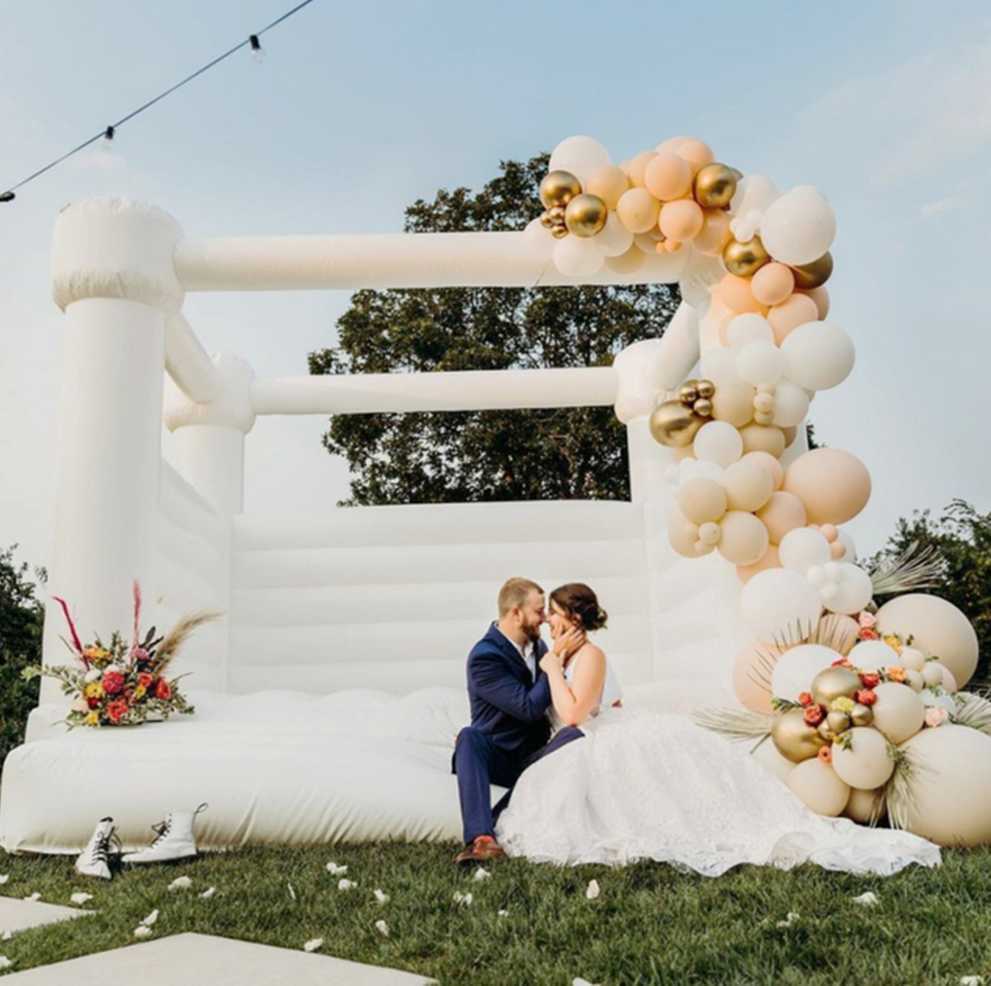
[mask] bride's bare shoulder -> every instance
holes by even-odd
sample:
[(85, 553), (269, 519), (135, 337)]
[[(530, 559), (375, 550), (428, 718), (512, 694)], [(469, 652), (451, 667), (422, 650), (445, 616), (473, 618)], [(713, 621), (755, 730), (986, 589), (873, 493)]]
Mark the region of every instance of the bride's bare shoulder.
[(576, 653), (574, 659), (576, 663), (576, 671), (579, 663), (585, 667), (592, 667), (605, 666), (606, 658), (604, 651), (596, 645), (590, 641), (587, 641)]

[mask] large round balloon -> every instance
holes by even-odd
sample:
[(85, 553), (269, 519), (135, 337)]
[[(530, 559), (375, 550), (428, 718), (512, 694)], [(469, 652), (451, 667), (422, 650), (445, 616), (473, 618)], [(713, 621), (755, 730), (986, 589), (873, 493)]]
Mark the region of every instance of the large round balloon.
[(729, 509), (754, 512), (758, 510), (766, 504), (774, 491), (775, 481), (773, 473), (757, 459), (740, 459), (727, 467), (723, 473), (722, 484), (725, 488)]
[(767, 504), (757, 511), (757, 515), (767, 527), (771, 543), (779, 545), (782, 539), (791, 531), (806, 525), (807, 518), (804, 505), (798, 497), (790, 493), (779, 491), (773, 493)]
[(831, 666), (832, 662), (838, 659), (840, 655), (829, 647), (816, 644), (802, 644), (786, 650), (779, 658), (774, 667), (771, 680), (773, 696), (796, 702), (802, 692), (810, 691), (811, 682), (820, 671)]
[(774, 259), (791, 266), (807, 264), (818, 259), (828, 251), (836, 232), (835, 216), (828, 202), (813, 186), (799, 186), (776, 199), (764, 212), (760, 226), (760, 235), (765, 247)]
[(761, 640), (770, 641), (776, 637), (786, 635), (797, 627), (806, 632), (816, 625), (821, 611), (821, 601), (818, 592), (800, 573), (780, 568), (766, 570), (752, 577), (743, 587), (741, 593), (741, 610), (744, 621)]
[(877, 615), (877, 628), (881, 634), (894, 633), (901, 635), (905, 642), (909, 636), (914, 637), (913, 645), (940, 660), (952, 673), (959, 687), (963, 687), (973, 675), (978, 662), (978, 642), (976, 632), (968, 619), (956, 606), (939, 597), (926, 594), (914, 593), (896, 597), (881, 607)]
[(824, 564), (821, 578), (815, 578), (811, 572), (807, 572), (807, 576), (820, 588), (825, 608), (831, 612), (850, 615), (857, 614), (866, 608), (873, 596), (873, 586), (870, 576), (861, 568), (853, 564), (845, 562), (831, 562)]
[(583, 186), (587, 186), (592, 176), (604, 167), (610, 164), (609, 154), (605, 147), (593, 138), (587, 136), (580, 135), (567, 138), (557, 145), (551, 155), (548, 171), (560, 170), (569, 172), (577, 177)]
[(787, 783), (787, 778), (795, 767), (795, 763), (782, 755), (772, 740), (764, 740), (751, 755), (758, 762), (772, 774)]
[(919, 763), (920, 769), (908, 778), (908, 796), (900, 799), (895, 792), (889, 793), (889, 814), (899, 817), (909, 831), (945, 846), (976, 846), (991, 842), (991, 737), (969, 726), (945, 724), (936, 728), (923, 729), (900, 747)]
[(853, 788), (872, 789), (881, 786), (889, 779), (894, 769), (894, 762), (887, 751), (887, 741), (882, 734), (872, 727), (855, 727), (847, 731), (850, 741), (850, 748), (846, 749), (838, 743), (833, 743), (832, 756), (833, 767), (841, 779)]
[(603, 267), (605, 260), (603, 253), (594, 242), (592, 238), (586, 238), (569, 235), (557, 241), (553, 249), (554, 262), (559, 271), (567, 276), (576, 277), (588, 276), (597, 272)]
[(738, 510), (729, 510), (722, 519), (720, 524), (721, 534), (717, 547), (721, 555), (735, 565), (751, 565), (760, 560), (766, 552), (769, 546), (768, 532), (762, 522), (751, 513)]
[(767, 714), (773, 711), (770, 703), (771, 691), (762, 683), (769, 676), (765, 666), (768, 660), (775, 661), (781, 654), (780, 649), (771, 644), (750, 644), (739, 652), (734, 661), (732, 678), (734, 690), (738, 700), (743, 706), (752, 711)]
[(872, 725), (896, 745), (900, 744), (914, 735), (923, 727), (925, 708), (919, 694), (907, 685), (894, 682), (882, 682), (873, 689), (877, 699), (871, 708), (873, 715)]
[(829, 389), (843, 382), (852, 370), (855, 360), (855, 350), (852, 340), (842, 328), (830, 322), (813, 321), (799, 326), (789, 333), (781, 344), (780, 351), (783, 357), (784, 373), (790, 381), (808, 390), (816, 391)]
[(681, 513), (691, 522), (698, 525), (719, 520), (727, 511), (727, 493), (722, 485), (709, 478), (696, 476), (685, 481), (677, 492), (676, 499)]
[(856, 644), (848, 655), (851, 662), (854, 666), (864, 671), (875, 671), (883, 667), (899, 666), (899, 658), (897, 652), (882, 640), (865, 640)]
[(851, 794), (843, 814), (847, 817), (863, 825), (879, 822), (885, 815), (883, 804), (883, 789), (866, 790), (862, 789), (851, 789)]
[(788, 786), (810, 809), (823, 816), (835, 817), (843, 812), (850, 797), (851, 789), (836, 773), (832, 767), (817, 757), (798, 763), (788, 774), (786, 782)]
[(810, 527), (802, 527), (789, 531), (779, 543), (779, 554), (783, 567), (794, 570), (804, 575), (811, 567), (825, 565), (830, 559), (829, 544), (826, 539), (817, 529)]
[(705, 461), (714, 462), (723, 467), (728, 466), (739, 459), (743, 452), (743, 442), (736, 428), (724, 421), (710, 421), (699, 430), (694, 439), (693, 445), (696, 458)]
[(774, 568), (780, 568), (780, 562), (777, 546), (769, 543), (768, 547), (765, 553), (757, 562), (750, 565), (737, 565), (737, 575), (742, 583), (746, 583), (755, 575), (759, 572)]
[(820, 448), (803, 453), (787, 468), (783, 489), (798, 496), (806, 506), (809, 524), (842, 524), (859, 514), (870, 498), (871, 482), (867, 469), (857, 457), (840, 449)]

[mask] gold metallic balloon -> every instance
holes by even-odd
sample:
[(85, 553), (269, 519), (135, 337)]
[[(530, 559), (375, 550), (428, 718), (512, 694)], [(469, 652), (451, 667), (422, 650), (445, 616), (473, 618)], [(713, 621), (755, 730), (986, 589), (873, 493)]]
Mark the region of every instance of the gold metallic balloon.
[(755, 272), (772, 260), (759, 237), (755, 235), (752, 239), (743, 243), (732, 239), (723, 249), (723, 261), (729, 273), (744, 278), (752, 277)]
[(566, 209), (562, 206), (555, 206), (548, 210), (548, 214), (553, 224), (558, 225), (564, 225), (565, 223)]
[(655, 440), (661, 444), (669, 447), (682, 448), (688, 447), (705, 421), (694, 415), (689, 407), (677, 400), (671, 400), (663, 403), (655, 409), (650, 418), (649, 425), (651, 433)]
[(723, 208), (728, 207), (735, 193), (737, 186), (737, 179), (732, 169), (722, 163), (711, 163), (701, 168), (695, 177), (693, 189), (695, 199), (699, 205), (709, 208)]
[(873, 711), (869, 706), (859, 703), (855, 703), (854, 707), (850, 714), (850, 720), (854, 726), (869, 726), (873, 721)]
[(800, 708), (792, 708), (776, 717), (772, 726), (772, 739), (780, 753), (788, 759), (796, 763), (816, 756), (818, 750), (827, 743), (819, 734), (816, 727), (808, 725), (804, 720), (804, 711)]
[(700, 397), (696, 386), (693, 381), (688, 381), (679, 388), (679, 400), (683, 403), (690, 405)]
[(565, 222), (570, 232), (577, 236), (585, 238), (592, 237), (605, 226), (608, 216), (608, 208), (604, 200), (600, 196), (584, 193), (576, 196), (569, 201), (565, 213)]
[(829, 744), (834, 740), (836, 735), (830, 727), (829, 728), (828, 720), (823, 720), (817, 728), (818, 735)]
[(693, 411), (699, 416), (707, 418), (712, 416), (713, 410), (713, 405), (711, 400), (701, 397), (692, 404)]
[(812, 681), (810, 688), (815, 701), (828, 707), (834, 699), (843, 696), (852, 697), (856, 691), (862, 687), (858, 674), (847, 668), (840, 666), (826, 668), (819, 672)]
[(715, 394), (716, 390), (715, 384), (711, 380), (705, 379), (701, 379), (696, 383), (696, 387), (699, 397), (711, 400)]
[(851, 726), (851, 717), (845, 713), (837, 711), (833, 711), (828, 713), (826, 721), (828, 727), (836, 736), (848, 730)]
[(796, 288), (804, 290), (810, 290), (824, 285), (831, 276), (833, 269), (833, 259), (831, 253), (827, 252), (821, 257), (807, 264), (792, 267)]
[(554, 223), (549, 211), (544, 210), (540, 217), (540, 222), (543, 227), (548, 229), (552, 227)]
[(730, 167), (729, 171), (731, 171), (738, 182), (743, 180), (744, 174), (738, 169), (734, 167)]
[(554, 226), (551, 230), (552, 234), (555, 239), (560, 239), (565, 237), (568, 235), (568, 231), (566, 227), (562, 226)]
[(581, 194), (581, 184), (577, 178), (569, 172), (561, 170), (556, 170), (548, 173), (541, 182), (539, 190), (539, 197), (545, 208), (551, 208), (555, 206), (566, 206), (575, 197)]

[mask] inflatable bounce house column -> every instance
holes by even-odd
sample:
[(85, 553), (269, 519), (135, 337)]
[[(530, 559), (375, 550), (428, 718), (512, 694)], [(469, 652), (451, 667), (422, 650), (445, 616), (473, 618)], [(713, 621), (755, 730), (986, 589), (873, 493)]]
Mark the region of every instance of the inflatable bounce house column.
[[(91, 200), (65, 206), (56, 222), (52, 262), (54, 300), (66, 314), (60, 406), (54, 529), (48, 587), (52, 596), (65, 597), (74, 612), (85, 616), (80, 631), (85, 637), (100, 628), (128, 628), (132, 621), (132, 582), (150, 580), (161, 454), (161, 418), (166, 318), (180, 309), (185, 295), (173, 268), (173, 251), (182, 233), (173, 219), (159, 209), (121, 200)], [(56, 604), (47, 605), (42, 656), (46, 664), (70, 664), (70, 653), (59, 638), (66, 633), (64, 616)], [(64, 703), (57, 681), (46, 677), (42, 683), (41, 703)]]

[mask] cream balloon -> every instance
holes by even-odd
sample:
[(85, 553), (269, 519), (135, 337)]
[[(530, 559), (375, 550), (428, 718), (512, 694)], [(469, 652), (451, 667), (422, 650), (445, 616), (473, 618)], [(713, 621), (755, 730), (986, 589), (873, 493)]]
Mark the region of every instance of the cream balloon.
[(740, 599), (741, 613), (744, 621), (759, 639), (767, 641), (788, 633), (797, 626), (801, 629), (807, 631), (816, 626), (821, 610), (821, 602), (819, 594), (800, 573), (785, 568), (776, 568), (757, 573), (742, 587)]
[(594, 274), (604, 266), (604, 257), (601, 251), (595, 244), (593, 238), (586, 238), (569, 235), (555, 242), (553, 257), (555, 265), (562, 274), (572, 277), (581, 277)]
[(794, 460), (786, 470), (783, 489), (798, 496), (805, 504), (810, 523), (817, 524), (831, 523), (835, 525), (845, 523), (860, 513), (870, 497), (871, 481), (867, 469), (857, 457), (848, 452), (830, 448), (818, 448), (804, 453)]
[(865, 609), (873, 597), (873, 586), (870, 576), (861, 568), (851, 563), (837, 562), (835, 570), (836, 576), (829, 582), (835, 589), (829, 596), (823, 595), (825, 608), (833, 613), (850, 615), (858, 613)]
[(785, 301), (792, 295), (795, 285), (794, 274), (790, 268), (783, 264), (771, 262), (760, 268), (752, 277), (752, 289), (754, 296), (761, 304), (769, 306), (779, 305)]
[(765, 248), (775, 260), (792, 266), (812, 263), (828, 251), (836, 232), (836, 218), (828, 202), (813, 186), (798, 186), (778, 198), (765, 209), (760, 224), (760, 235)]
[(836, 773), (832, 767), (815, 757), (796, 764), (787, 777), (786, 784), (806, 806), (820, 815), (834, 817), (842, 814), (849, 800), (851, 789)]
[(566, 138), (557, 145), (551, 155), (549, 165), (549, 171), (563, 170), (576, 176), (584, 188), (595, 173), (611, 163), (608, 152), (602, 144), (589, 136), (579, 135)]
[(584, 183), (584, 189), (587, 193), (596, 195), (605, 201), (609, 210), (615, 210), (620, 197), (629, 187), (629, 180), (623, 170), (617, 166), (608, 164), (600, 167), (590, 174), (588, 182)]
[(609, 211), (605, 226), (594, 238), (594, 243), (607, 258), (620, 256), (626, 253), (633, 244), (634, 236), (621, 222), (615, 211)]
[(676, 496), (678, 506), (683, 516), (693, 523), (698, 525), (719, 520), (727, 511), (728, 499), (727, 492), (720, 483), (708, 478), (698, 476), (689, 479), (681, 485)]
[(753, 419), (755, 387), (736, 378), (734, 372), (734, 378), (719, 380), (712, 400), (713, 408), (713, 418), (719, 421), (723, 421), (737, 428), (743, 427)]
[(765, 666), (768, 661), (774, 662), (780, 654), (780, 650), (773, 645), (751, 643), (742, 649), (734, 660), (732, 676), (734, 691), (741, 705), (753, 711), (769, 715), (773, 711), (770, 702), (771, 694)]
[(767, 315), (767, 319), (773, 330), (776, 344), (781, 345), (790, 334), (801, 325), (817, 321), (822, 318), (814, 302), (807, 296), (796, 292), (784, 301), (771, 307)]
[(775, 490), (780, 490), (784, 477), (784, 471), (780, 463), (777, 458), (766, 452), (756, 451), (745, 453), (741, 460), (742, 461), (754, 462), (770, 472), (772, 476)]
[(774, 426), (765, 426), (754, 423), (747, 425), (739, 430), (743, 442), (744, 452), (748, 454), (758, 451), (767, 453), (779, 458), (784, 451), (786, 443), (783, 430)]
[(656, 199), (644, 188), (631, 188), (620, 197), (616, 210), (618, 217), (624, 226), (631, 232), (635, 234), (645, 234), (654, 229), (657, 223), (661, 203)]
[(810, 685), (816, 674), (831, 665), (840, 656), (834, 649), (818, 644), (801, 644), (785, 651), (778, 660), (773, 670), (771, 682), (773, 696), (796, 702), (802, 692), (810, 691)]
[(857, 644), (849, 654), (849, 659), (854, 666), (864, 671), (876, 671), (882, 667), (899, 666), (899, 661), (897, 652), (882, 640), (865, 640)]
[(741, 459), (725, 468), (722, 477), (722, 484), (726, 492), (728, 509), (751, 512), (758, 510), (766, 504), (774, 491), (774, 475), (759, 462), (752, 459)]
[(741, 583), (745, 583), (761, 571), (780, 567), (777, 546), (773, 544), (769, 544), (766, 552), (758, 561), (750, 565), (738, 565), (736, 571)]
[(768, 549), (769, 543), (767, 528), (751, 513), (742, 511), (732, 510), (725, 514), (720, 523), (720, 539), (718, 543), (718, 551), (722, 556), (735, 565), (749, 565), (757, 562)]
[(700, 555), (696, 547), (699, 536), (699, 526), (686, 519), (677, 509), (672, 509), (667, 520), (667, 528), (669, 540), (672, 547), (678, 554), (688, 558), (696, 558)]
[(714, 462), (724, 467), (728, 466), (739, 459), (743, 452), (743, 442), (737, 429), (724, 421), (710, 421), (701, 428), (696, 435), (693, 444), (695, 455), (699, 460)]
[(926, 659), (924, 653), (915, 647), (904, 646), (899, 655), (899, 659), (901, 666), (908, 670), (922, 671), (926, 663)]
[(872, 725), (896, 745), (900, 744), (914, 735), (924, 726), (925, 707), (919, 695), (909, 685), (893, 682), (881, 682), (873, 690), (877, 699), (871, 708), (873, 713)]
[(776, 386), (774, 396), (774, 413), (773, 424), (781, 428), (797, 426), (803, 421), (808, 411), (810, 400), (806, 390), (788, 380), (779, 380)]
[(855, 360), (854, 343), (843, 329), (831, 322), (814, 321), (798, 326), (782, 342), (781, 349), (785, 362), (785, 374), (790, 381), (808, 390), (817, 391), (829, 389), (843, 382), (852, 370)]
[(890, 777), (894, 769), (894, 762), (888, 753), (886, 738), (878, 731), (871, 727), (854, 727), (846, 732), (850, 740), (850, 748), (846, 749), (838, 743), (833, 743), (832, 754), (832, 765), (838, 776), (851, 787), (869, 790), (882, 786)]
[(734, 317), (730, 320), (726, 328), (726, 337), (730, 346), (744, 346), (749, 343), (761, 341), (773, 343), (773, 330), (765, 318), (754, 313), (748, 313)]
[(939, 659), (952, 673), (959, 687), (964, 687), (976, 670), (979, 652), (976, 632), (967, 617), (954, 605), (936, 596), (919, 593), (914, 593), (896, 597), (881, 607), (877, 614), (877, 628), (880, 633), (897, 633), (905, 640), (913, 636), (912, 645)]
[(788, 777), (797, 764), (782, 755), (772, 740), (768, 739), (759, 745), (751, 756), (773, 775), (786, 783)]
[(783, 567), (805, 575), (811, 567), (826, 564), (830, 559), (829, 544), (824, 537), (817, 529), (810, 527), (801, 527), (789, 531), (779, 543), (779, 554)]
[(897, 792), (889, 792), (889, 815), (899, 819), (908, 831), (945, 846), (976, 846), (991, 843), (991, 736), (971, 727), (947, 723), (937, 728), (923, 729), (902, 745), (901, 749), (912, 757), (920, 769), (907, 780), (907, 797), (899, 797)]
[(780, 193), (770, 178), (763, 175), (753, 174), (746, 176), (738, 182), (736, 191), (730, 203), (730, 210), (733, 216), (740, 216), (752, 212), (762, 213), (777, 199)]
[(737, 373), (743, 380), (755, 386), (776, 384), (780, 379), (785, 369), (786, 362), (783, 352), (768, 339), (747, 342), (741, 349), (737, 357), (736, 364)]
[(856, 789), (851, 788), (849, 800), (843, 813), (845, 816), (862, 825), (876, 824), (885, 816), (883, 796), (883, 789), (879, 788), (870, 790)]
[(524, 235), (529, 246), (546, 257), (550, 256), (555, 242), (549, 230), (545, 228), (539, 219), (534, 219), (528, 223), (524, 230)]
[[(800, 499), (792, 494), (776, 490), (765, 505), (757, 511), (757, 515), (768, 529), (771, 544), (779, 545), (782, 539), (791, 531), (805, 526), (807, 522), (805, 508)], [(761, 453), (749, 453), (748, 455), (756, 455)], [(748, 456), (739, 461), (746, 461)]]

